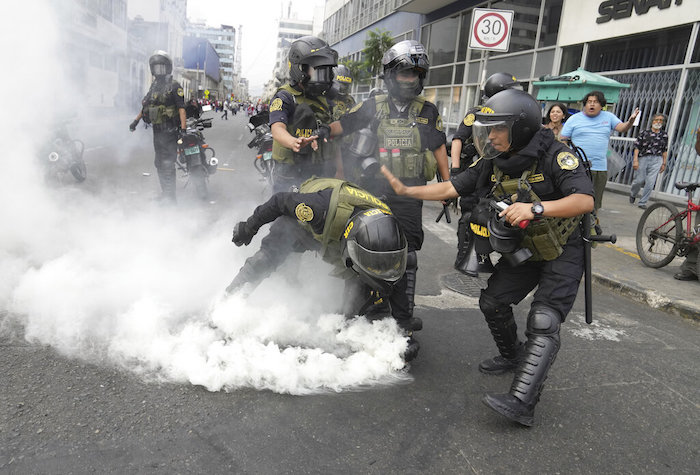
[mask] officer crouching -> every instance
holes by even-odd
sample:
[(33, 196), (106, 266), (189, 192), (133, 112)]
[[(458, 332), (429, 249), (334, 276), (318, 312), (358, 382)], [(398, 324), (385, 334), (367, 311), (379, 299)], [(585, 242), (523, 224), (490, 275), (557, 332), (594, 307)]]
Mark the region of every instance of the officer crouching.
[[(403, 357), (406, 362), (417, 356), (419, 345), (411, 334), (423, 328), (421, 320), (413, 317), (406, 292), (407, 280), (406, 273), (408, 244), (400, 225), (387, 204), (366, 191), (346, 181), (330, 178), (313, 178), (302, 183), (299, 192), (277, 192), (265, 203), (257, 207), (250, 217), (235, 226), (232, 240), (237, 246), (248, 245), (263, 224), (272, 223), (269, 234), (263, 239), (259, 250), (247, 260), (226, 290), (230, 294), (243, 290), (251, 290), (273, 272), (293, 252), (317, 251), (326, 262), (336, 266), (335, 276), (345, 280), (342, 311), (345, 316), (369, 315), (375, 305), (388, 300), (391, 315), (408, 338), (408, 345)], [(379, 318), (389, 315), (372, 315)]]
[[(503, 254), (481, 295), (479, 303), (500, 354), (481, 362), (478, 369), (485, 374), (516, 372), (508, 394), (487, 394), (482, 400), (487, 406), (507, 418), (526, 426), (534, 425), (534, 411), (548, 373), (560, 347), (560, 326), (573, 306), (584, 270), (584, 250), (580, 228), (581, 216), (593, 209), (593, 188), (583, 166), (569, 148), (555, 140), (552, 130), (541, 128), (540, 105), (524, 91), (506, 90), (494, 95), (475, 116), (473, 131), (474, 143), (481, 158), (451, 181), (415, 187), (406, 186), (383, 166), (382, 171), (396, 193), (419, 199), (442, 200), (470, 194), (486, 185), (491, 189), (488, 198), (494, 203), (501, 203), (502, 210), (494, 214), (487, 224), (491, 235), (489, 239), (494, 249)], [(519, 341), (512, 308), (537, 287), (527, 319), (526, 343)]]

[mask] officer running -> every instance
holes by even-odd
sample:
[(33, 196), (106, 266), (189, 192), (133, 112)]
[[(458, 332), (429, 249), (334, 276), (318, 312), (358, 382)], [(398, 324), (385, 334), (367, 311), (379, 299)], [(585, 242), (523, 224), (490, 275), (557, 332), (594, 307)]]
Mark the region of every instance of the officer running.
[(176, 198), (176, 177), (177, 139), (186, 131), (186, 115), (183, 90), (179, 83), (172, 78), (172, 61), (166, 52), (158, 50), (149, 58), (149, 65), (151, 72), (155, 79), (142, 102), (142, 110), (128, 128), (133, 132), (141, 119), (145, 122), (152, 125), (155, 154), (155, 166), (157, 170), (162, 192), (162, 198), (170, 202), (174, 202)]
[(329, 124), (332, 120), (332, 108), (324, 94), (331, 88), (333, 80), (333, 69), (337, 64), (337, 52), (329, 47), (325, 41), (313, 36), (304, 36), (294, 41), (291, 45), (288, 56), (290, 81), (278, 89), (270, 104), (270, 123), (273, 140), (272, 158), (277, 162), (273, 170), (274, 180), (274, 191), (287, 191), (293, 186), (297, 187), (305, 180), (313, 176), (334, 176), (338, 170), (342, 174), (342, 166), (337, 159), (333, 142), (312, 143), (311, 137), (321, 124)]
[[(421, 185), (434, 178), (437, 168), (442, 177), (447, 179), (449, 172), (442, 121), (436, 106), (419, 95), (423, 89), (423, 83), (429, 68), (428, 56), (422, 44), (413, 40), (404, 40), (391, 47), (384, 55), (382, 61), (384, 74), (383, 78), (388, 90), (388, 95), (378, 94), (355, 106), (350, 112), (331, 124), (331, 136), (353, 133), (372, 124), (378, 140), (373, 152), (378, 161), (411, 185)], [(416, 251), (421, 249), (424, 237), (422, 226), (422, 202), (397, 196), (379, 173), (362, 179), (361, 185), (377, 196), (384, 196), (401, 225), (408, 241), (408, 259), (406, 273), (407, 284), (406, 289), (412, 316), (418, 264)]]
[[(509, 393), (496, 395), (487, 394), (483, 400), (486, 405), (507, 418), (527, 426), (534, 425), (534, 411), (548, 373), (560, 347), (559, 327), (573, 306), (584, 269), (584, 248), (580, 227), (582, 215), (593, 210), (593, 188), (583, 166), (567, 146), (555, 140), (552, 131), (541, 127), (541, 110), (537, 101), (523, 91), (505, 90), (493, 96), (476, 115), (472, 127), (475, 145), (481, 158), (452, 181), (416, 187), (406, 186), (386, 169), (382, 171), (398, 194), (420, 199), (442, 200), (472, 193), (484, 184), (477, 181), (486, 177), (492, 199), (508, 203), (504, 210), (492, 215), (488, 223), (491, 244), (502, 256), (481, 295), (479, 303), (500, 354), (479, 364), (479, 370), (486, 374), (498, 374), (514, 370), (515, 374)], [(526, 344), (519, 342), (512, 307), (526, 297), (537, 286), (527, 320)], [(523, 232), (518, 225), (529, 220), (529, 224)]]
[(330, 178), (314, 178), (303, 182), (299, 192), (277, 192), (265, 203), (257, 207), (251, 217), (235, 226), (232, 240), (237, 246), (248, 245), (263, 224), (272, 222), (269, 234), (262, 239), (260, 250), (247, 260), (226, 290), (230, 294), (242, 289), (251, 290), (270, 274), (293, 252), (318, 251), (323, 259), (336, 267), (335, 276), (345, 279), (343, 313), (348, 317), (365, 314), (377, 299), (385, 297), (389, 300), (393, 317), (409, 338), (409, 346), (403, 356), (408, 362), (418, 354), (418, 344), (412, 337), (412, 332), (422, 328), (420, 320), (412, 319), (405, 290), (406, 280), (404, 276), (406, 265), (407, 243), (397, 221), (386, 204), (366, 191), (346, 181)]

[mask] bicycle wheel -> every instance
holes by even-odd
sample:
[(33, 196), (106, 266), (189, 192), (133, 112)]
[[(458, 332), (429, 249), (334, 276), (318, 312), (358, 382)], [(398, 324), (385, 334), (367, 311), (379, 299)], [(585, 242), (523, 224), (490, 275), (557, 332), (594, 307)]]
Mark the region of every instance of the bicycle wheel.
[(650, 206), (641, 216), (636, 233), (636, 244), (638, 253), (641, 260), (647, 267), (659, 268), (668, 264), (675, 258), (678, 248), (678, 244), (683, 234), (682, 219), (678, 214), (678, 209), (670, 203), (658, 202)]

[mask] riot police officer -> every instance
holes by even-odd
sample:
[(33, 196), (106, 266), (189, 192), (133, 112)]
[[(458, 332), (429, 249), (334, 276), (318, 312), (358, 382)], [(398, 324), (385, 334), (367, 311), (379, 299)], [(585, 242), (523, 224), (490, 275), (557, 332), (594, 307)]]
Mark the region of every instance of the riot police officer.
[(329, 47), (325, 41), (313, 36), (304, 36), (294, 41), (291, 45), (288, 58), (290, 82), (280, 87), (270, 103), (270, 123), (273, 140), (272, 158), (277, 162), (273, 170), (274, 178), (274, 191), (288, 191), (292, 185), (298, 187), (302, 181), (312, 176), (334, 176), (337, 168), (342, 170), (342, 165), (338, 165), (333, 142), (312, 142), (311, 137), (321, 124), (329, 124), (332, 120), (332, 106), (324, 95), (333, 85), (333, 68), (337, 66), (337, 52)]
[(256, 286), (276, 269), (292, 252), (317, 251), (324, 260), (337, 267), (335, 275), (346, 280), (342, 311), (346, 316), (363, 315), (379, 299), (387, 298), (391, 307), (391, 314), (409, 338), (409, 345), (404, 355), (406, 361), (416, 357), (419, 347), (411, 333), (421, 329), (423, 323), (411, 316), (405, 291), (406, 281), (405, 274), (407, 251), (407, 244), (398, 222), (386, 204), (368, 192), (343, 180), (331, 178), (313, 178), (304, 182), (298, 192), (277, 192), (265, 203), (257, 207), (251, 217), (235, 226), (232, 240), (237, 246), (248, 245), (263, 224), (273, 222), (269, 234), (262, 240), (260, 249), (247, 260), (227, 289), (227, 293), (234, 293), (246, 286), (248, 290)]
[[(462, 213), (458, 222), (457, 236), (458, 240), (458, 251), (454, 265), (455, 269), (472, 276), (478, 275), (478, 271), (492, 271), (493, 269), (489, 256), (485, 251), (487, 247), (482, 246), (482, 240), (475, 236), (469, 226), (472, 210), (478, 199), (478, 193), (467, 196), (459, 197), (459, 205)], [(472, 125), (475, 119), (475, 113), (480, 112), (481, 106), (476, 106), (469, 109), (454, 135), (451, 145), (451, 161), (450, 176), (455, 177), (467, 168), (476, 154), (472, 139)], [(484, 84), (483, 91), (482, 103), (495, 94), (507, 89), (522, 88), (521, 83), (510, 73), (499, 72), (490, 76)]]
[[(489, 242), (502, 256), (480, 297), (479, 303), (500, 354), (479, 364), (479, 370), (486, 374), (498, 374), (509, 371), (516, 371), (509, 393), (497, 395), (487, 394), (483, 403), (507, 418), (527, 426), (533, 425), (535, 408), (549, 370), (560, 347), (559, 327), (573, 306), (584, 269), (584, 250), (580, 228), (581, 216), (593, 210), (593, 188), (582, 164), (566, 145), (556, 141), (551, 130), (541, 127), (541, 110), (539, 104), (524, 91), (506, 90), (492, 96), (478, 113), (472, 126), (474, 143), (481, 158), (452, 181), (419, 187), (406, 187), (387, 170), (381, 169), (397, 193), (421, 199), (440, 200), (470, 193), (484, 185), (490, 186), (490, 198), (505, 203), (503, 210), (492, 215), (487, 224), (490, 233)], [(512, 307), (537, 287), (527, 319), (526, 344), (519, 342)], [(525, 221), (530, 222), (524, 231), (518, 226)]]
[(172, 78), (172, 61), (166, 51), (158, 50), (149, 59), (149, 66), (152, 74), (155, 78), (142, 102), (142, 109), (130, 126), (132, 133), (141, 119), (152, 125), (155, 154), (155, 164), (160, 182), (163, 198), (174, 203), (176, 194), (176, 170), (175, 163), (177, 155), (177, 141), (180, 135), (186, 131), (186, 115), (183, 90), (179, 83)]
[[(414, 185), (424, 184), (435, 177), (436, 170), (446, 180), (449, 175), (449, 170), (442, 121), (436, 106), (420, 95), (429, 66), (429, 60), (424, 46), (415, 40), (404, 40), (391, 47), (383, 56), (383, 78), (388, 90), (388, 95), (378, 94), (357, 105), (347, 114), (331, 125), (331, 136), (355, 132), (371, 124), (377, 139), (373, 152), (374, 157), (408, 183)], [(413, 308), (418, 263), (416, 251), (421, 249), (424, 237), (422, 226), (422, 202), (397, 196), (379, 173), (361, 180), (362, 186), (378, 196), (386, 196), (387, 202), (401, 224), (408, 240), (407, 291), (412, 314)]]
[[(347, 66), (340, 64), (335, 68), (333, 85), (330, 91), (334, 103), (333, 110), (333, 120), (337, 120), (342, 116), (349, 112), (355, 106), (356, 102), (350, 93), (353, 81), (352, 73)], [(336, 153), (339, 153), (342, 161), (343, 169), (343, 177), (347, 180), (355, 182), (359, 181), (360, 174), (359, 165), (349, 150), (352, 143), (352, 137), (347, 135), (336, 141)]]

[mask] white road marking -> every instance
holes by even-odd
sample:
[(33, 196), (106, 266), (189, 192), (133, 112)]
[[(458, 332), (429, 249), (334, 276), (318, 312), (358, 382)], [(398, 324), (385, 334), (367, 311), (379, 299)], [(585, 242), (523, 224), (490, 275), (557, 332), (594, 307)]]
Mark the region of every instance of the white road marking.
[(428, 220), (426, 221), (424, 216), (423, 227), (426, 229), (450, 246), (456, 246), (457, 242), (456, 230), (449, 225), (442, 222), (434, 222), (434, 220)]

